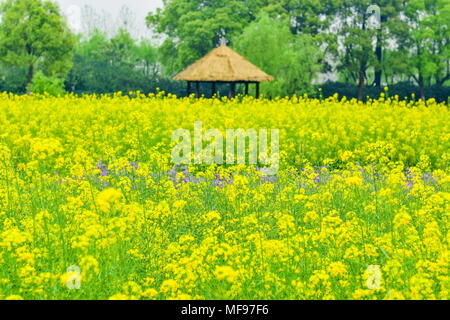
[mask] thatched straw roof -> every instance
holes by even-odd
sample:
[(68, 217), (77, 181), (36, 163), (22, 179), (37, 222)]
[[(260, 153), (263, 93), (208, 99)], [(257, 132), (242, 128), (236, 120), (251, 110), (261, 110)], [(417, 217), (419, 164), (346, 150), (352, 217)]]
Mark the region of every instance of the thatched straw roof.
[(262, 71), (250, 62), (238, 54), (227, 46), (222, 45), (212, 51), (204, 57), (193, 64), (172, 79), (177, 80), (211, 82), (215, 81), (230, 82), (242, 81), (259, 82), (273, 81), (274, 78)]

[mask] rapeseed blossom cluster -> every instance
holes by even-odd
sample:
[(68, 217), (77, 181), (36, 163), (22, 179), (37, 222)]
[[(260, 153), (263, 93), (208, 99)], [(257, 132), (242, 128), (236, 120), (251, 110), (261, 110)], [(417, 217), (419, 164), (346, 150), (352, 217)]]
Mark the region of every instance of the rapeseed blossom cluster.
[[(239, 97), (235, 99), (180, 99), (162, 94), (146, 96), (137, 92), (132, 95), (65, 97), (0, 95), (0, 299), (450, 299), (450, 195), (449, 191), (450, 121), (448, 106), (430, 100), (427, 104), (385, 97), (365, 103), (334, 97), (323, 100), (300, 97), (270, 100)], [(280, 129), (280, 169), (276, 176), (266, 176), (259, 166), (229, 165), (200, 165), (174, 166), (171, 162), (172, 132), (180, 127), (193, 129), (194, 121), (202, 121), (205, 128), (275, 128)], [(66, 285), (75, 277), (79, 284), (75, 289)], [(78, 266), (80, 274), (67, 271), (70, 266)]]

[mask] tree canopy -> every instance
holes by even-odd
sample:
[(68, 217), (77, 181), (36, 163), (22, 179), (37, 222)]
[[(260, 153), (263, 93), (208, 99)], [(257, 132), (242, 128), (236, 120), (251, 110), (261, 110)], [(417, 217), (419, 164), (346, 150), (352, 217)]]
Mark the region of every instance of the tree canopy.
[(25, 67), (28, 69), (27, 78), (27, 85), (31, 82), (36, 68), (49, 75), (56, 76), (63, 76), (69, 71), (72, 65), (72, 52), (74, 45), (74, 38), (56, 4), (50, 1), (32, 0), (6, 0), (0, 7), (1, 22), (0, 25), (0, 56), (3, 63), (16, 66)]
[(268, 95), (273, 97), (311, 92), (313, 81), (322, 67), (320, 63), (322, 55), (313, 41), (311, 35), (295, 35), (291, 33), (288, 20), (270, 18), (267, 13), (263, 13), (258, 19), (246, 27), (241, 34), (233, 39), (234, 47), (247, 58), (263, 70), (275, 77), (276, 81), (263, 84), (264, 92)]
[(259, 10), (266, 1), (256, 0), (230, 0), (226, 1), (218, 0), (163, 0), (164, 8), (148, 15), (147, 20), (149, 26), (154, 28), (156, 32), (164, 35), (165, 39), (161, 47), (162, 61), (168, 73), (175, 73), (201, 57), (225, 40), (231, 45), (231, 39), (240, 33), (247, 24), (254, 20)]
[[(270, 73), (279, 75), (277, 83), (267, 86), (268, 90), (282, 94), (275, 87), (283, 82), (284, 94), (310, 90), (313, 77), (308, 76), (319, 71), (334, 73), (345, 82), (358, 85), (358, 99), (364, 99), (367, 86), (380, 87), (402, 82), (414, 82), (420, 89), (422, 98), (425, 98), (425, 86), (442, 86), (450, 79), (449, 44), (449, 0), (380, 0), (376, 1), (362, 0), (349, 1), (337, 0), (233, 0), (229, 1), (205, 0), (165, 0), (163, 8), (147, 17), (148, 25), (164, 39), (161, 49), (161, 61), (167, 75), (171, 75), (201, 57), (220, 43), (221, 39), (226, 39), (229, 45), (236, 47), (253, 62)], [(254, 22), (261, 12), (265, 12), (269, 17)], [(288, 25), (290, 36), (282, 26)], [(374, 28), (373, 23), (375, 18), (379, 18)], [(310, 51), (311, 46), (316, 46), (316, 51)]]

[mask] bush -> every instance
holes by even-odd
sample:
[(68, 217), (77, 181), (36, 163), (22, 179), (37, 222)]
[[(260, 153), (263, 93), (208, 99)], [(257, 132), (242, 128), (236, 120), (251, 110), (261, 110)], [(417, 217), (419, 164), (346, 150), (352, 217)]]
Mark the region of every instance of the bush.
[(47, 76), (43, 73), (39, 71), (35, 74), (31, 83), (28, 87), (28, 91), (32, 93), (38, 94), (42, 94), (46, 93), (53, 96), (57, 96), (64, 95), (66, 92), (64, 88), (64, 80), (56, 77)]
[[(358, 87), (355, 85), (337, 82), (327, 82), (317, 86), (317, 89), (321, 88), (321, 93), (324, 98), (330, 97), (337, 93), (342, 97), (345, 96), (350, 99), (358, 97)], [(400, 100), (411, 99), (412, 94), (414, 94), (416, 99), (420, 99), (420, 91), (418, 87), (406, 82), (401, 82), (394, 85), (389, 86), (388, 95), (392, 97), (393, 96), (398, 95)], [(432, 86), (425, 89), (426, 99), (434, 98), (439, 102), (448, 102), (450, 95), (450, 87), (446, 86)], [(368, 86), (365, 90), (365, 95), (372, 99), (376, 99), (380, 97), (380, 94), (385, 92), (383, 87), (380, 88)]]
[(6, 66), (0, 63), (0, 92), (12, 92), (20, 94), (24, 94), (26, 91), (26, 84), (27, 80), (26, 77), (27, 69), (23, 67), (19, 66)]

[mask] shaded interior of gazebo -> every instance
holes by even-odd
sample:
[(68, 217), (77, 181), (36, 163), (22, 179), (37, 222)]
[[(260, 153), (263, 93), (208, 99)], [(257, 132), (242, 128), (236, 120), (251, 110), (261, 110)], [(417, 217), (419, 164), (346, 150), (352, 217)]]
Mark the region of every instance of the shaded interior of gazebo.
[(194, 93), (199, 97), (201, 96), (201, 84), (205, 83), (210, 85), (210, 92), (213, 97), (217, 92), (217, 87), (222, 84), (229, 84), (228, 97), (234, 97), (236, 93), (236, 86), (243, 83), (244, 89), (244, 94), (248, 96), (250, 85), (255, 84), (255, 95), (258, 99), (260, 95), (260, 82), (274, 81), (274, 78), (264, 72), (247, 60), (228, 47), (226, 46), (220, 46), (212, 51), (204, 57), (196, 62), (174, 77), (174, 80), (187, 81), (187, 95)]
[(218, 86), (225, 84), (229, 86), (228, 97), (234, 97), (236, 94), (237, 86), (241, 84), (244, 86), (244, 94), (249, 96), (250, 89), (250, 85), (255, 85), (255, 97), (259, 99), (260, 93), (260, 82), (252, 81), (207, 81), (209, 82), (203, 81), (187, 81), (187, 94), (188, 96), (194, 93), (199, 98), (202, 94), (201, 88), (200, 84), (209, 84), (210, 88), (210, 96), (212, 97), (218, 94)]

